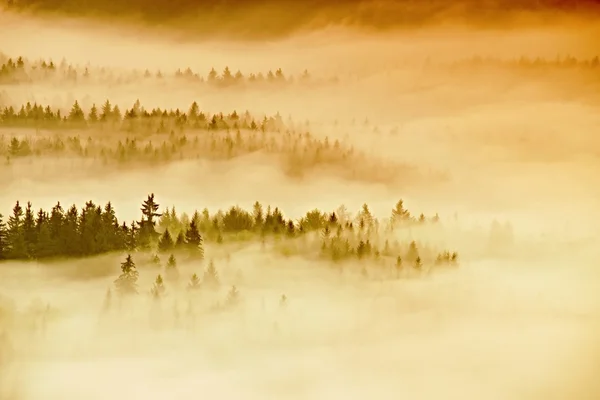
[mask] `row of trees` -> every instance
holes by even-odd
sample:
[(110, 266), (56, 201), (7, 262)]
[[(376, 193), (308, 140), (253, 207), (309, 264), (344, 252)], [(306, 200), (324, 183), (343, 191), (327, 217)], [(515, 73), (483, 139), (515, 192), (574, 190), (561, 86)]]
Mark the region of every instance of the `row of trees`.
[(557, 69), (563, 69), (596, 70), (600, 69), (600, 56), (582, 59), (571, 56), (558, 56), (554, 58), (532, 57), (523, 56), (518, 58), (508, 59), (476, 56), (469, 58), (451, 62), (451, 67), (481, 67), (512, 68), (544, 69), (548, 70)]
[[(50, 106), (27, 102), (16, 109), (12, 106), (5, 106), (0, 113), (0, 126), (15, 127), (34, 127), (39, 129), (66, 128), (72, 127), (80, 129), (85, 127), (89, 127), (133, 130), (137, 127), (152, 132), (168, 132), (175, 128), (220, 130), (225, 129), (280, 130), (286, 127), (281, 116), (277, 113), (271, 116), (254, 117), (247, 111), (240, 115), (235, 110), (228, 114), (219, 113), (211, 114), (201, 111), (197, 102), (192, 103), (187, 112), (179, 109), (168, 109), (155, 108), (148, 110), (142, 106), (138, 99), (129, 109), (121, 110), (118, 105), (113, 105), (108, 99), (99, 107), (94, 103), (86, 113), (77, 99), (68, 111)], [(289, 116), (288, 123), (294, 124)]]
[(143, 80), (172, 78), (190, 82), (205, 83), (213, 86), (222, 87), (267, 83), (274, 84), (280, 84), (307, 83), (311, 82), (311, 74), (306, 70), (298, 76), (287, 74), (280, 68), (263, 72), (245, 74), (238, 70), (234, 72), (227, 66), (219, 73), (214, 67), (205, 75), (194, 71), (190, 68), (178, 69), (173, 73), (165, 73), (159, 70), (155, 72), (134, 70), (123, 73), (104, 68), (79, 67), (68, 63), (64, 60), (57, 65), (51, 60), (42, 60), (31, 62), (20, 56), (16, 59), (0, 57), (0, 83), (10, 83), (28, 81), (38, 81), (46, 79), (59, 79), (72, 82), (83, 81), (100, 81), (104, 83), (131, 83)]
[[(197, 211), (190, 217), (185, 214), (178, 216), (174, 208), (159, 214), (159, 206), (152, 193), (141, 205), (142, 219), (129, 223), (120, 223), (110, 201), (103, 208), (90, 201), (80, 210), (74, 205), (65, 211), (58, 202), (49, 213), (41, 209), (35, 213), (30, 202), (24, 209), (18, 201), (5, 223), (0, 215), (0, 259), (11, 259), (24, 260), (36, 258), (89, 256), (114, 251), (153, 251), (164, 255), (182, 251), (201, 260), (204, 256), (204, 240), (220, 244), (226, 241), (250, 240), (254, 237), (263, 241), (270, 237), (290, 239), (286, 244), (318, 232), (316, 238), (323, 241), (322, 249), (333, 248), (332, 239), (351, 247), (348, 253), (359, 257), (399, 254), (402, 245), (396, 240), (390, 244), (387, 238), (396, 228), (415, 224), (438, 223), (439, 217), (428, 218), (422, 215), (413, 218), (400, 200), (392, 211), (390, 219), (383, 224), (373, 217), (367, 205), (353, 219), (343, 206), (335, 212), (329, 213), (313, 210), (297, 221), (285, 217), (278, 207), (264, 207), (257, 201), (250, 212), (235, 205), (226, 211), (219, 210), (212, 215), (206, 208), (201, 212)], [(297, 251), (310, 253), (314, 249), (315, 243), (303, 240)], [(374, 248), (385, 238), (383, 253)]]
[[(36, 212), (29, 201), (24, 209), (18, 200), (6, 222), (0, 213), (0, 259), (13, 259), (17, 260), (40, 259), (58, 257), (82, 257), (117, 251), (127, 251), (150, 249), (159, 237), (155, 229), (158, 206), (154, 200), (154, 195), (150, 195), (142, 205), (142, 217), (140, 221), (133, 221), (129, 224), (119, 222), (112, 204), (108, 202), (103, 208), (89, 200), (81, 210), (74, 204), (65, 211), (59, 201), (49, 212), (42, 209)], [(188, 251), (194, 256), (203, 257), (202, 238), (195, 221), (190, 221), (178, 246)]]

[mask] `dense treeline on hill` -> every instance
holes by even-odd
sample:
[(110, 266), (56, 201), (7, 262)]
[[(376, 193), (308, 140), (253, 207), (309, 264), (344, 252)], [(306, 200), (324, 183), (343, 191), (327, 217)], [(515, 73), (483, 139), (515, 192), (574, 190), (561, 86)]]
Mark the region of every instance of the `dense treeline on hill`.
[(80, 211), (75, 204), (65, 210), (59, 202), (49, 212), (42, 209), (36, 212), (30, 202), (23, 208), (20, 202), (16, 203), (6, 222), (0, 217), (0, 258), (19, 260), (90, 256), (108, 252), (141, 251), (165, 253), (184, 252), (192, 256), (203, 258), (205, 242), (220, 245), (227, 242), (246, 242), (256, 240), (265, 245), (268, 240), (274, 240), (277, 250), (286, 255), (314, 255), (335, 261), (354, 259), (393, 260), (399, 268), (404, 261), (418, 269), (427, 264), (457, 263), (457, 254), (446, 251), (437, 251), (430, 247), (418, 245), (415, 241), (403, 244), (393, 237), (394, 230), (409, 226), (439, 223), (439, 216), (428, 218), (423, 215), (413, 217), (400, 200), (392, 211), (388, 221), (377, 221), (365, 203), (354, 219), (343, 206), (335, 212), (327, 213), (317, 210), (308, 211), (299, 221), (286, 218), (279, 208), (255, 203), (251, 212), (236, 206), (210, 214), (206, 208), (201, 212), (196, 211), (191, 217), (185, 214), (178, 216), (174, 208), (159, 214), (159, 206), (152, 193), (141, 205), (141, 221), (119, 222), (111, 202), (102, 207), (89, 200)]
[(296, 83), (306, 85), (320, 82), (313, 79), (307, 70), (297, 76), (287, 74), (280, 68), (263, 72), (243, 74), (241, 70), (232, 71), (227, 65), (220, 73), (212, 67), (206, 76), (189, 68), (179, 69), (172, 73), (157, 71), (144, 70), (116, 71), (112, 69), (73, 65), (64, 60), (57, 64), (52, 60), (46, 60), (30, 61), (21, 56), (14, 58), (0, 55), (0, 84), (31, 82), (37, 82), (47, 80), (59, 81), (61, 83), (90, 83), (117, 84), (139, 83), (150, 80), (175, 79), (175, 82), (184, 81), (188, 84), (193, 83), (206, 84), (212, 87), (224, 88), (229, 87), (279, 87)]

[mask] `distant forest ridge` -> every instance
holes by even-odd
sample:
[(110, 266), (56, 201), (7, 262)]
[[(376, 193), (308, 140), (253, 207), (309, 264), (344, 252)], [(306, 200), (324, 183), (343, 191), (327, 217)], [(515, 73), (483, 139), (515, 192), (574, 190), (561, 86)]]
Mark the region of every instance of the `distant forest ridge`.
[[(441, 0), (418, 1), (414, 0), (383, 0), (377, 1), (355, 0), (339, 0), (335, 2), (326, 2), (318, 0), (305, 0), (301, 2), (288, 0), (246, 0), (242, 1), (224, 0), (156, 0), (150, 1), (133, 0), (126, 2), (110, 0), (83, 3), (73, 0), (0, 0), (0, 4), (10, 10), (58, 13), (75, 16), (126, 17), (130, 16), (152, 24), (168, 24), (177, 20), (179, 24), (165, 27), (192, 30), (197, 34), (226, 35), (237, 35), (244, 34), (246, 39), (290, 34), (301, 28), (320, 28), (335, 25), (342, 25), (377, 30), (425, 25), (449, 18), (475, 23), (481, 22), (486, 24), (505, 23), (512, 13), (523, 11), (531, 12), (554, 11), (562, 13), (585, 12), (586, 16), (591, 12), (600, 13), (600, 0), (497, 0), (493, 1), (463, 0), (456, 2)], [(191, 24), (181, 24), (181, 20), (189, 20)]]

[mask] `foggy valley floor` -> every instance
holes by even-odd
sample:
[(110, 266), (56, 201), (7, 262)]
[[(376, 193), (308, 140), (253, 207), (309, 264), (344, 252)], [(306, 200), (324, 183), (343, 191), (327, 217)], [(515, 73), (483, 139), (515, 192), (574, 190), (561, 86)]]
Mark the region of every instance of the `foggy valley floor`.
[(0, 19), (0, 87), (0, 400), (144, 398), (300, 399), (373, 398), (386, 399), (597, 399), (600, 393), (595, 374), (600, 366), (600, 292), (598, 210), (598, 122), (600, 67), (597, 28), (581, 15), (555, 13), (556, 25), (528, 24), (486, 29), (453, 24), (375, 33), (345, 27), (303, 31), (264, 42), (200, 38), (198, 31), (175, 32), (166, 23), (154, 33), (135, 23), (96, 24), (2, 11)]

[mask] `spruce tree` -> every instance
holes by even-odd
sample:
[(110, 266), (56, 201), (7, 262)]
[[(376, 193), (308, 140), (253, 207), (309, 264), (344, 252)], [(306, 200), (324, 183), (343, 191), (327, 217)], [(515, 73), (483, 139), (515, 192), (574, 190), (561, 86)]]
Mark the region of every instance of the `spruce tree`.
[(165, 230), (158, 243), (158, 250), (162, 253), (164, 253), (172, 251), (174, 247), (174, 242), (172, 237), (168, 229), (169, 228), (165, 229)]
[(38, 238), (34, 253), (36, 258), (44, 258), (51, 257), (57, 254), (57, 250), (55, 245), (55, 241), (52, 240), (49, 223), (46, 219), (40, 223), (39, 227)]
[(8, 255), (8, 251), (7, 234), (8, 236), (7, 228), (4, 222), (3, 221), (3, 216), (4, 215), (0, 214), (0, 260), (6, 259)]
[(213, 260), (210, 260), (210, 261), (207, 268), (204, 273), (203, 279), (203, 283), (213, 288), (219, 285), (219, 279), (217, 271), (215, 266)]
[(177, 262), (174, 255), (172, 254), (171, 254), (168, 260), (165, 268), (166, 274), (167, 279), (171, 281), (176, 281), (179, 277), (179, 272), (177, 268)]
[(192, 218), (192, 219), (186, 231), (185, 236), (187, 244), (187, 247), (193, 255), (199, 257), (201, 260), (204, 256), (203, 239), (199, 231), (197, 223), (196, 218)]
[(197, 290), (201, 287), (201, 283), (200, 279), (196, 273), (194, 273), (190, 279), (190, 281), (188, 284), (188, 289), (191, 290)]
[(29, 257), (33, 257), (35, 248), (37, 241), (37, 233), (35, 223), (35, 217), (32, 208), (32, 203), (28, 201), (24, 216), (23, 225), (23, 233), (26, 246), (26, 252)]
[(17, 259), (23, 259), (27, 258), (27, 250), (25, 240), (23, 225), (23, 217), (24, 215), (23, 210), (18, 201), (17, 202), (13, 209), (13, 214), (9, 217), (8, 224), (8, 234), (9, 252), (10, 258)]
[(148, 248), (158, 235), (155, 229), (156, 222), (153, 218), (162, 216), (157, 212), (160, 205), (156, 203), (154, 199), (154, 195), (152, 192), (142, 204), (142, 220), (139, 222), (140, 228), (138, 239), (138, 245), (143, 248)]
[(137, 288), (137, 282), (139, 274), (134, 263), (130, 254), (129, 254), (126, 259), (121, 265), (121, 269), (122, 273), (114, 283), (117, 291), (120, 295), (129, 295), (138, 293)]
[(177, 250), (181, 250), (185, 249), (187, 244), (186, 241), (183, 231), (180, 231), (177, 237), (176, 244), (175, 242), (175, 247)]
[(165, 294), (166, 290), (163, 280), (162, 276), (159, 273), (156, 278), (152, 288), (151, 289), (151, 293), (152, 297), (156, 300), (159, 300), (163, 298)]

